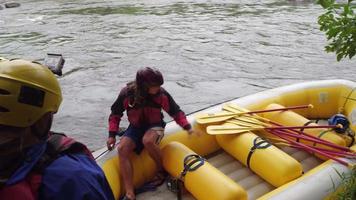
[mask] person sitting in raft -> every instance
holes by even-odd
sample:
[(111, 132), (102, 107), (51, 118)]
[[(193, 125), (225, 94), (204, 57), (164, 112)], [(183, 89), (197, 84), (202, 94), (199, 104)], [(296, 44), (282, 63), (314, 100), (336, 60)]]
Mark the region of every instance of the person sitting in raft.
[(166, 112), (184, 129), (191, 135), (193, 130), (184, 113), (170, 95), (162, 86), (164, 82), (162, 74), (159, 70), (150, 67), (146, 67), (137, 71), (136, 76), (136, 80), (127, 84), (120, 92), (116, 100), (111, 107), (111, 113), (109, 117), (109, 136), (107, 142), (108, 149), (111, 150), (114, 146), (116, 142), (115, 137), (119, 129), (119, 124), (124, 111), (126, 110), (128, 118), (129, 124), (120, 141), (118, 146), (120, 169), (126, 192), (124, 199), (135, 199), (133, 180), (133, 175), (132, 166), (129, 159), (130, 153), (134, 151), (139, 154), (144, 147), (157, 166), (158, 172), (155, 177), (151, 182), (158, 186), (164, 183), (166, 174), (162, 166), (161, 154), (159, 144), (164, 134), (165, 123), (163, 119), (162, 109)]
[(62, 98), (60, 86), (55, 76), (48, 68), (37, 63), (23, 60), (8, 60), (0, 58), (0, 200), (30, 200), (43, 199), (58, 200), (62, 199), (69, 200), (113, 200), (114, 196), (102, 170), (96, 163), (86, 146), (62, 134), (55, 133), (50, 131), (54, 113), (58, 111)]

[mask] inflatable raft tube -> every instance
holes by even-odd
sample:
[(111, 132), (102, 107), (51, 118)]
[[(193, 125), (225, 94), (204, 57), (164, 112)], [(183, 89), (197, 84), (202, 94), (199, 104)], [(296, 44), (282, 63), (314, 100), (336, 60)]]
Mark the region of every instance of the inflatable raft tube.
[[(221, 172), (209, 163), (205, 161), (195, 169), (191, 171), (187, 171), (183, 178), (185, 187), (196, 199), (201, 200), (247, 200), (247, 194), (245, 190), (231, 179), (227, 176)], [(184, 145), (180, 143), (176, 142), (172, 142), (164, 146), (162, 150), (163, 164), (164, 168), (174, 177), (177, 178), (181, 177), (181, 175), (185, 167), (184, 162), (189, 156), (197, 154)]]
[(220, 145), (224, 150), (237, 159), (242, 163), (268, 182), (274, 186), (278, 187), (288, 182), (297, 178), (302, 175), (302, 165), (296, 160), (289, 155), (251, 132), (241, 133), (243, 134), (233, 135), (218, 135), (217, 140)]

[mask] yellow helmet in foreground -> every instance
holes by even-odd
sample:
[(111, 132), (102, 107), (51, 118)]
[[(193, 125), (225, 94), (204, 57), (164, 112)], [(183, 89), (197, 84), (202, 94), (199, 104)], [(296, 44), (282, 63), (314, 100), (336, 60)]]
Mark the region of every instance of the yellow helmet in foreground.
[(61, 90), (57, 79), (53, 73), (46, 67), (40, 64), (22, 60), (8, 60), (1, 58), (0, 61), (0, 124), (17, 127), (27, 127), (32, 125), (43, 116), (46, 112), (57, 112), (62, 100)]

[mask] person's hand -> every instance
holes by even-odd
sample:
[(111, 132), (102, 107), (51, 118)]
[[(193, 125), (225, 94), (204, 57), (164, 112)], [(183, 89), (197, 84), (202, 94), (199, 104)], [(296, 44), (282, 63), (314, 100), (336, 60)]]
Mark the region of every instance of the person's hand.
[(107, 146), (108, 150), (110, 150), (111, 151), (114, 147), (116, 142), (116, 138), (114, 137), (108, 137), (107, 142)]
[(187, 131), (190, 136), (194, 134), (195, 135), (199, 137), (202, 135), (201, 131), (199, 129), (195, 130), (193, 130), (192, 128), (188, 130)]

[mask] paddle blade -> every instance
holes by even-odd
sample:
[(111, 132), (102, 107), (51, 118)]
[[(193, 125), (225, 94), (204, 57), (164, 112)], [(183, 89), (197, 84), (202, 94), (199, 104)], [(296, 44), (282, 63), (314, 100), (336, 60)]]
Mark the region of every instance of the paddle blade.
[(197, 123), (201, 124), (205, 124), (221, 122), (232, 118), (238, 115), (238, 113), (234, 113), (223, 111), (225, 112), (213, 113), (203, 113), (195, 115), (196, 121)]
[(215, 126), (208, 126), (207, 129), (207, 133), (211, 135), (216, 135), (233, 134), (237, 134), (244, 133), (248, 131), (248, 129), (241, 129), (235, 128), (238, 126), (223, 125), (225, 126), (217, 125)]
[(263, 129), (266, 127), (260, 126), (242, 126), (230, 124), (227, 124), (223, 125), (216, 125), (208, 126), (207, 129), (207, 133), (210, 134), (214, 135), (219, 134), (236, 134), (245, 132), (250, 131)]
[(224, 110), (235, 113), (247, 112), (251, 112), (247, 109), (232, 103), (227, 103), (223, 105), (223, 110)]
[(291, 106), (279, 108), (272, 109), (260, 110), (249, 111), (246, 109), (235, 104), (229, 103), (230, 104), (226, 104), (224, 108), (223, 106), (223, 109), (228, 110), (231, 112), (237, 111), (240, 112), (248, 112), (245, 114), (253, 114), (269, 112), (284, 111), (290, 110), (301, 109), (311, 108), (313, 107), (311, 104), (307, 105), (303, 105)]
[(247, 115), (243, 116), (235, 117), (232, 119), (230, 120), (237, 121), (245, 123), (249, 123), (251, 125), (259, 125), (263, 126), (267, 125), (267, 124), (250, 115)]
[(244, 127), (248, 127), (256, 125), (254, 124), (249, 123), (247, 122), (241, 121), (234, 119), (229, 119), (231, 120), (227, 120), (225, 124), (229, 124), (236, 125)]

